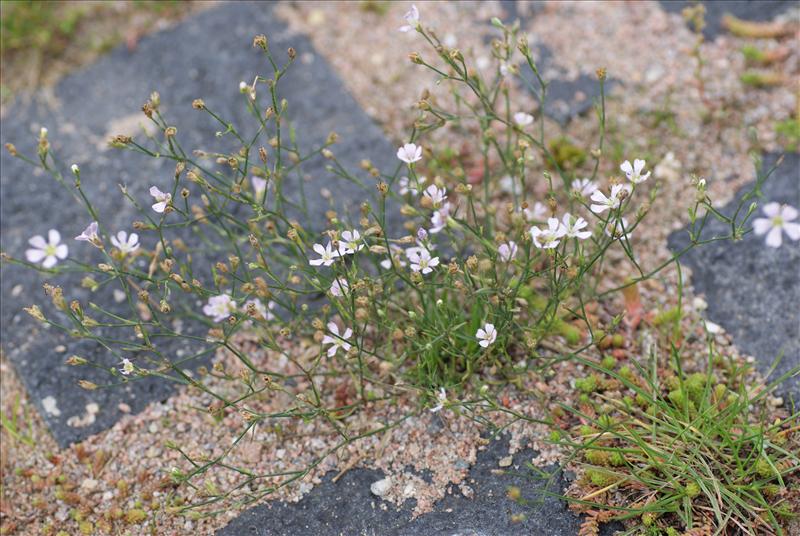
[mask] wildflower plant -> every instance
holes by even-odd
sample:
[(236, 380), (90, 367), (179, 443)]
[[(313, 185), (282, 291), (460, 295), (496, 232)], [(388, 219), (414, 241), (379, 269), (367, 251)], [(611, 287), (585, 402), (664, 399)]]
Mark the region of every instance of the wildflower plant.
[[(123, 185), (121, 193), (140, 215), (127, 229), (106, 228), (85, 192), (77, 165), (67, 174), (42, 131), (36, 156), (10, 152), (49, 173), (86, 207), (88, 228), (77, 237), (96, 246), (70, 255), (58, 232), (32, 238), (28, 252), (7, 252), (7, 260), (49, 273), (56, 282), (62, 272), (82, 272), (88, 289), (112, 288), (128, 312), (111, 311), (93, 302), (68, 304), (70, 289), (46, 286), (58, 313), (45, 315), (37, 305), (28, 310), (33, 316), (80, 339), (95, 340), (114, 356), (112, 365), (76, 357), (70, 363), (107, 370), (107, 384), (82, 383), (85, 388), (105, 388), (155, 375), (202, 391), (214, 401), (209, 410), (232, 409), (244, 416), (238, 440), (220, 457), (202, 461), (182, 451), (189, 469), (172, 471), (175, 481), (191, 485), (217, 464), (237, 472), (243, 482), (232, 490), (201, 495), (194, 505), (205, 505), (226, 499), (233, 490), (237, 501), (250, 502), (304, 476), (316, 465), (264, 475), (224, 464), (227, 456), (259, 424), (274, 425), (288, 419), (319, 420), (341, 439), (336, 448), (396, 425), (351, 430), (348, 418), (376, 397), (418, 392), (419, 412), (456, 406), (458, 395), (481, 383), (482, 372), (489, 369), (511, 376), (519, 360), (535, 356), (542, 341), (567, 336), (566, 356), (576, 356), (598, 344), (606, 335), (585, 313), (588, 305), (658, 273), (676, 259), (649, 268), (635, 250), (635, 230), (644, 220), (659, 191), (644, 161), (604, 163), (605, 70), (598, 70), (600, 95), (595, 106), (601, 134), (588, 169), (564, 170), (550, 150), (543, 111), (549, 85), (540, 74), (527, 40), (515, 27), (493, 20), (498, 35), (492, 44), (495, 67), (487, 72), (470, 67), (461, 51), (443, 44), (414, 7), (405, 17), (404, 32), (416, 32), (430, 53), (412, 53), (409, 60), (437, 75), (437, 84), (450, 92), (459, 108), (447, 109), (426, 91), (417, 104), (413, 127), (397, 148), (395, 168), (379, 170), (368, 161), (361, 163), (372, 181), (370, 185), (336, 159), (336, 133), (306, 154), (297, 147), (280, 84), (297, 55), (291, 48), (282, 60), (262, 35), (253, 40), (273, 70), (241, 84), (242, 104), (251, 112), (255, 133), (220, 116), (200, 99), (187, 104), (221, 126), (224, 139), (235, 148), (191, 150), (182, 145), (180, 132), (162, 113), (157, 93), (144, 104), (143, 112), (158, 134), (114, 137), (110, 145), (147, 157), (174, 160), (174, 172), (164, 192), (153, 184), (147, 198), (134, 197)], [(328, 212), (326, 229), (307, 228), (296, 216), (305, 204), (292, 196), (292, 178), (310, 159), (326, 159), (330, 174), (366, 187), (359, 214)], [(482, 165), (476, 182), (461, 173), (437, 174), (444, 167), (430, 133), (451, 126), (474, 128)], [(731, 224), (730, 238), (740, 238), (754, 206), (730, 219), (716, 211), (704, 189), (686, 184), (691, 191), (692, 248), (702, 243), (699, 232), (711, 216)], [(291, 389), (298, 379), (260, 364), (237, 336), (243, 332), (255, 333), (259, 351), (271, 352), (296, 365), (306, 387), (302, 393)], [(187, 364), (217, 352), (235, 357), (245, 372), (236, 376), (201, 369), (199, 376), (186, 373)], [(331, 406), (322, 385), (331, 376), (349, 378), (357, 394), (352, 401)], [(272, 413), (260, 411), (258, 401), (272, 391), (290, 395), (290, 409)], [(537, 97), (537, 110), (517, 110), (512, 101), (512, 86), (522, 86)], [(201, 347), (178, 359), (164, 350), (164, 342), (177, 338)], [(626, 274), (609, 273), (603, 261), (612, 253), (627, 258)], [(293, 341), (313, 341), (314, 358), (302, 359), (292, 352)], [(232, 383), (230, 390), (214, 390), (206, 380), (209, 373)], [(502, 179), (506, 176), (516, 185), (503, 209)], [(175, 319), (204, 327), (201, 335), (176, 327)], [(397, 213), (404, 215), (403, 228), (389, 225)], [(520, 64), (532, 72), (532, 81), (520, 75)], [(534, 185), (546, 193), (536, 197)]]

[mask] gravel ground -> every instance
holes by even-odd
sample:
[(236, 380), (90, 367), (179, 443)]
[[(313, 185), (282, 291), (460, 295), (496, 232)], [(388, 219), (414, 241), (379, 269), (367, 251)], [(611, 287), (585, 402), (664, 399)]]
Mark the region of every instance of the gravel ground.
[[(702, 45), (704, 93), (700, 91), (689, 50), (695, 38), (678, 15), (664, 13), (655, 3), (620, 3), (558, 2), (549, 5), (529, 22), (528, 35), (552, 49), (559, 75), (576, 76), (605, 65), (610, 75), (624, 82), (609, 99), (608, 116), (614, 119), (607, 146), (625, 159), (645, 155), (653, 168), (671, 152), (677, 161), (656, 171), (659, 195), (636, 238), (646, 268), (668, 257), (666, 236), (685, 223), (689, 173), (707, 176), (712, 197), (723, 205), (738, 187), (755, 177), (748, 154), (751, 149), (780, 150), (773, 125), (797, 113), (797, 92), (789, 83), (768, 89), (744, 87), (739, 78), (746, 67), (740, 49), (748, 41), (726, 35)], [(4, 533), (21, 534), (68, 532), (144, 534), (211, 533), (241, 511), (232, 507), (214, 518), (191, 519), (171, 515), (169, 508), (239, 483), (241, 475), (219, 468), (208, 472), (197, 491), (170, 486), (169, 470), (189, 467), (177, 451), (166, 448), (166, 439), (181, 445), (186, 452), (201, 458), (220, 454), (242, 428), (242, 416), (231, 412), (215, 417), (196, 408), (206, 408), (211, 401), (200, 393), (185, 389), (164, 403), (155, 404), (139, 415), (126, 417), (113, 428), (71, 448), (59, 451), (33, 410), (27, 410), (33, 448), (3, 432), (1, 445), (3, 494), (0, 511)], [(414, 116), (409, 110), (424, 87), (435, 91), (431, 78), (407, 60), (407, 53), (423, 46), (413, 36), (396, 33), (405, 5), (390, 4), (385, 14), (364, 10), (361, 4), (299, 3), (280, 7), (293, 28), (310, 33), (316, 47), (337, 68), (359, 102), (398, 141)], [(391, 475), (395, 484), (384, 497), (397, 504), (410, 497), (417, 498), (417, 515), (443, 496), (448, 483), (460, 483), (481, 446), (481, 427), (447, 409), (438, 414), (425, 413), (411, 417), (390, 432), (374, 435), (325, 458), (311, 473), (274, 496), (297, 501), (329, 470), (342, 471), (358, 466), (380, 469)], [(325, 424), (287, 421), (280, 432), (262, 425), (228, 460), (258, 472), (303, 466), (337, 441)], [(493, 29), (483, 22), (501, 13), (501, 5), (492, 3), (418, 3), (425, 24), (442, 27), (457, 38), (460, 48), (479, 57), (488, 53), (485, 38)], [(502, 399), (511, 408), (530, 412), (530, 396), (569, 400), (573, 391), (566, 380), (580, 374), (580, 367), (562, 362), (544, 376), (528, 375), (519, 387), (509, 387)], [(366, 431), (416, 410), (414, 393), (408, 393), (395, 404), (376, 402), (352, 418), (351, 431)], [(669, 271), (640, 289), (647, 312), (674, 306), (676, 273)], [(547, 444), (543, 428), (514, 424), (512, 449), (532, 447), (545, 453), (537, 460), (544, 464), (556, 460), (559, 454)], [(778, 67), (788, 80), (798, 75), (799, 40), (760, 40), (764, 48), (786, 49), (787, 58)], [(2, 403), (4, 416), (10, 414), (18, 397), (27, 408), (25, 395), (6, 361), (0, 363), (3, 380)], [(598, 135), (595, 120), (591, 117), (572, 122), (568, 134), (579, 145), (592, 148)], [(700, 333), (702, 303), (688, 289), (684, 297), (689, 331)], [(638, 334), (618, 354), (622, 359), (638, 355), (650, 344), (647, 334)], [(274, 410), (292, 405), (290, 396), (259, 400), (259, 410)], [(303, 342), (294, 342), (292, 356), (301, 363), (317, 350)], [(293, 365), (269, 354), (256, 357), (291, 373)], [(346, 379), (333, 379), (325, 391), (346, 390)], [(725, 334), (719, 334), (725, 353), (739, 355)], [(217, 359), (235, 376), (235, 363), (222, 354)], [(606, 161), (604, 176), (616, 173), (616, 162)], [(207, 377), (218, 388), (232, 389), (232, 384)], [(757, 146), (747, 134), (749, 128), (759, 133)], [(609, 303), (608, 312), (622, 310), (622, 303)], [(556, 124), (547, 124), (550, 133), (558, 133)], [(430, 482), (418, 475), (430, 470)], [(471, 143), (455, 138), (452, 145)], [(301, 382), (291, 392), (302, 392)]]

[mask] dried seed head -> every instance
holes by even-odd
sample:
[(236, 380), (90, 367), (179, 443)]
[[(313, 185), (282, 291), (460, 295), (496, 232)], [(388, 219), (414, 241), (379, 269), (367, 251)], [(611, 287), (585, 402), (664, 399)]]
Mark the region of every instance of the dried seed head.
[(192, 107), (197, 110), (204, 110), (205, 108), (205, 104), (203, 100), (201, 99), (194, 99), (192, 102)]
[(264, 34), (259, 34), (254, 37), (253, 42), (253, 46), (255, 47), (259, 47), (265, 50), (267, 49), (268, 43), (267, 38)]

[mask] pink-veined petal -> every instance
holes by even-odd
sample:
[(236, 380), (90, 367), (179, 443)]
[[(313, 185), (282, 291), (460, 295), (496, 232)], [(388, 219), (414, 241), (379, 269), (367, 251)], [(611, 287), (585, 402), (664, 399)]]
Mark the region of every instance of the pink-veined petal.
[(55, 255), (60, 259), (64, 259), (67, 257), (68, 253), (68, 247), (66, 244), (62, 244), (58, 246), (57, 246), (55, 250)]
[(57, 261), (56, 257), (52, 255), (46, 257), (42, 263), (43, 268), (51, 268), (56, 265)]
[(61, 240), (61, 236), (59, 232), (54, 229), (52, 229), (48, 231), (48, 235), (49, 243), (50, 245), (54, 245), (58, 244)]

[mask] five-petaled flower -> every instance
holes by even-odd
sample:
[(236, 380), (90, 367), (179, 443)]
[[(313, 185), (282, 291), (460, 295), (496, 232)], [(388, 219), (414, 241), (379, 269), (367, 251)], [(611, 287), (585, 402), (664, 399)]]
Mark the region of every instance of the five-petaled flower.
[(398, 30), (405, 33), (416, 29), (419, 25), (419, 12), (416, 6), (412, 4), (411, 9), (402, 17), (406, 20), (406, 25), (400, 27)]
[(410, 165), (422, 159), (422, 147), (412, 143), (408, 143), (397, 149), (397, 158)]
[(313, 266), (321, 266), (319, 265), (329, 266), (340, 256), (338, 251), (333, 250), (330, 240), (325, 247), (318, 243), (313, 245), (313, 250), (320, 255), (320, 259), (310, 259), (309, 264)]
[(523, 112), (516, 112), (513, 117), (515, 123), (520, 127), (524, 127), (529, 125), (533, 123), (534, 117), (530, 114)]
[(633, 165), (627, 160), (621, 164), (620, 168), (625, 174), (628, 180), (634, 184), (638, 184), (645, 181), (649, 178), (651, 173), (648, 172), (642, 176), (642, 172), (646, 164), (645, 160), (635, 159)]
[(513, 241), (508, 241), (510, 242), (501, 244), (498, 248), (498, 254), (500, 258), (503, 262), (509, 262), (515, 258), (517, 254), (518, 250), (517, 244)]
[(75, 237), (75, 240), (82, 241), (86, 241), (99, 248), (102, 248), (102, 242), (99, 237), (98, 232), (98, 221), (92, 221), (81, 234)]
[(486, 323), (483, 327), (478, 329), (476, 333), (476, 338), (478, 339), (480, 347), (486, 348), (490, 345), (494, 343), (497, 337), (497, 332), (494, 325), (490, 323)]
[(134, 372), (135, 368), (132, 362), (128, 358), (124, 358), (121, 363), (122, 365), (120, 369), (120, 373), (127, 376)]
[(563, 228), (565, 237), (570, 238), (577, 238), (581, 240), (584, 240), (592, 236), (592, 232), (588, 231), (580, 231), (589, 224), (581, 217), (574, 217), (568, 213), (565, 213), (562, 219)]
[(68, 248), (66, 244), (60, 244), (61, 238), (60, 233), (54, 229), (48, 231), (48, 238), (47, 242), (42, 236), (37, 235), (29, 239), (29, 243), (33, 248), (26, 250), (26, 259), (32, 263), (41, 263), (44, 268), (52, 268), (58, 261), (66, 258), (68, 254)]
[(798, 216), (798, 210), (791, 206), (784, 204), (782, 205), (776, 202), (771, 202), (763, 206), (763, 211), (767, 218), (756, 218), (753, 222), (754, 232), (758, 235), (762, 235), (766, 234), (766, 244), (771, 247), (776, 248), (782, 246), (782, 232), (786, 232), (787, 236), (792, 240), (800, 240), (800, 223), (793, 222)]
[(420, 247), (413, 247), (405, 251), (411, 264), (410, 265), (411, 270), (415, 272), (420, 272), (423, 274), (429, 274), (439, 263), (439, 257), (431, 257), (430, 253), (427, 249)]
[(342, 256), (355, 253), (363, 248), (364, 244), (360, 241), (361, 237), (358, 230), (354, 230), (352, 231), (343, 231), (341, 240), (339, 241), (338, 250), (339, 255)]
[(405, 195), (409, 193), (415, 196), (419, 194), (419, 187), (426, 182), (426, 177), (419, 177), (415, 180), (405, 176), (403, 176), (398, 180), (399, 188), (399, 195)]
[(584, 178), (580, 179), (577, 179), (572, 182), (571, 185), (572, 190), (579, 192), (582, 196), (587, 197), (593, 194), (598, 188), (597, 184), (588, 178)]
[(343, 334), (340, 334), (337, 324), (331, 321), (327, 324), (328, 330), (334, 335), (325, 335), (322, 341), (322, 346), (329, 344), (331, 345), (327, 352), (328, 357), (332, 357), (336, 354), (338, 349), (342, 348), (345, 353), (349, 351), (351, 347), (348, 341), (353, 334), (352, 330), (350, 328), (346, 328)]
[(348, 293), (349, 289), (349, 284), (345, 279), (341, 278), (336, 278), (333, 282), (330, 287), (330, 292), (332, 296), (338, 297), (342, 297)]
[(610, 196), (607, 197), (599, 190), (594, 191), (591, 196), (591, 200), (595, 202), (591, 204), (590, 208), (594, 213), (599, 214), (610, 209), (615, 209), (619, 207), (622, 200), (621, 193), (624, 190), (628, 195), (630, 192), (630, 186), (628, 185), (616, 184), (612, 186)]
[(172, 195), (169, 193), (162, 192), (157, 186), (152, 186), (149, 191), (150, 195), (154, 198), (156, 202), (152, 206), (153, 210), (158, 213), (163, 213), (172, 200)]
[(536, 247), (542, 249), (551, 249), (557, 247), (565, 233), (565, 230), (559, 222), (557, 218), (548, 218), (548, 229), (541, 229), (535, 226), (531, 227), (529, 231), (533, 242)]
[(433, 208), (439, 208), (442, 204), (447, 198), (445, 188), (439, 188), (435, 185), (432, 184), (424, 191), (423, 196), (429, 199), (431, 204)]
[(121, 253), (126, 254), (136, 251), (139, 247), (139, 238), (137, 233), (131, 233), (130, 235), (125, 231), (119, 231), (116, 236), (111, 237), (111, 242)]
[(211, 317), (214, 322), (221, 322), (225, 320), (230, 316), (235, 313), (237, 308), (235, 302), (231, 296), (227, 294), (222, 294), (210, 297), (207, 304), (203, 308), (203, 313), (208, 316)]

